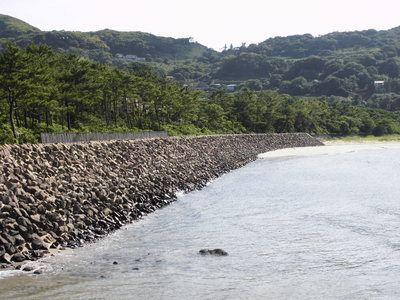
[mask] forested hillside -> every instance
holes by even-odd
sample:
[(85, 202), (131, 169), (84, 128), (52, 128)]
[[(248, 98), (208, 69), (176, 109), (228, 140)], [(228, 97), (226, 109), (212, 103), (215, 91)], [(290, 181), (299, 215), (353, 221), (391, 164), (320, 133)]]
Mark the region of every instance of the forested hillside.
[(148, 33), (138, 32), (120, 32), (108, 29), (95, 32), (47, 31), (42, 31), (18, 19), (8, 16), (0, 14), (0, 49), (5, 49), (7, 43), (11, 42), (16, 45), (24, 48), (32, 44), (44, 44), (50, 46), (53, 50), (63, 53), (73, 53), (104, 63), (118, 65), (125, 65), (135, 60), (153, 61), (166, 62), (170, 59), (174, 60), (193, 59), (213, 50), (206, 47), (195, 42), (190, 38), (184, 38), (178, 39), (156, 36)]
[(0, 46), (4, 50), (8, 42), (24, 48), (32, 44), (47, 44), (55, 51), (62, 53), (73, 53), (103, 63), (123, 68), (134, 62), (155, 67), (162, 74), (172, 76), (175, 80), (194, 88), (210, 91), (233, 84), (236, 90), (245, 87), (254, 90), (275, 90), (289, 95), (314, 98), (323, 96), (339, 101), (376, 108), (381, 108), (394, 111), (400, 108), (400, 27), (382, 31), (370, 30), (350, 32), (336, 32), (317, 37), (309, 34), (271, 38), (261, 43), (238, 47), (226, 47), (224, 51), (218, 52), (194, 42), (189, 38), (178, 39), (159, 37), (144, 32), (120, 32), (107, 29), (89, 33), (58, 31), (44, 32), (17, 19), (8, 16), (0, 15)]
[[(265, 132), (304, 132), (335, 135), (400, 133), (400, 57), (399, 30), (334, 33), (319, 38), (308, 35), (269, 39), (257, 45), (227, 48), (221, 53), (211, 50), (188, 39), (163, 38), (144, 33), (126, 33), (107, 30), (89, 33), (75, 32), (44, 32), (16, 19), (0, 15), (0, 44), (2, 48), (0, 56), (0, 143), (25, 142), (37, 142), (40, 132), (61, 132), (166, 130), (171, 134), (193, 134)], [(236, 84), (234, 93), (225, 91), (226, 84)]]
[(238, 82), (239, 86), (249, 87), (255, 89), (274, 89), (295, 96), (314, 97), (329, 96), (333, 99), (371, 107), (377, 107), (394, 111), (400, 109), (400, 27), (385, 31), (368, 30), (357, 32), (333, 33), (318, 37), (314, 37), (308, 34), (295, 36), (271, 38), (257, 45), (228, 49), (222, 53), (223, 57), (218, 68), (212, 77), (223, 81)]
[(236, 93), (228, 93), (222, 90), (207, 94), (184, 87), (151, 69), (136, 68), (134, 64), (122, 70), (89, 60), (73, 54), (57, 54), (47, 46), (39, 46), (31, 45), (24, 50), (15, 46), (9, 46), (0, 58), (0, 143), (37, 142), (40, 132), (58, 132), (167, 130), (171, 134), (193, 134), (261, 132), (307, 132), (315, 134), (371, 134), (400, 133), (399, 113), (353, 106), (343, 103), (330, 103), (326, 101), (309, 101), (299, 99), (272, 91), (261, 91), (257, 92), (246, 89)]
[(0, 38), (3, 39), (9, 38), (13, 38), (17, 36), (34, 32), (40, 32), (40, 30), (30, 25), (25, 22), (15, 18), (5, 15), (1, 15), (0, 13)]

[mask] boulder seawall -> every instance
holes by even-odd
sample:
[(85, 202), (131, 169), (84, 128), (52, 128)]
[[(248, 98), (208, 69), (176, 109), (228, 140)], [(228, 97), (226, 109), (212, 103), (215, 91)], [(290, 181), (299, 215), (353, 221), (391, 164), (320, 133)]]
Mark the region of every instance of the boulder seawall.
[(66, 144), (29, 144), (0, 146), (0, 268), (10, 267), (27, 260), (35, 260), (45, 255), (52, 249), (72, 248), (97, 239), (116, 229), (174, 201), (179, 190), (187, 192), (204, 187), (209, 181), (223, 174), (240, 167), (253, 160), (261, 153), (282, 148), (323, 145), (319, 141), (304, 133), (286, 134), (223, 135), (217, 136), (155, 138), (138, 140), (97, 142)]

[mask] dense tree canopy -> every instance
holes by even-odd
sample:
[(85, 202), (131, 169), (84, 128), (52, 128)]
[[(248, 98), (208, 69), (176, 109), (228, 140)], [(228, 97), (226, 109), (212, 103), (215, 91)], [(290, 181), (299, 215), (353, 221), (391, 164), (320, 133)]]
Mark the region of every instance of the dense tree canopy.
[[(371, 30), (351, 32), (337, 32), (318, 37), (309, 34), (271, 38), (261, 43), (238, 47), (232, 45), (221, 52), (208, 49), (189, 38), (177, 39), (160, 37), (140, 32), (117, 32), (108, 29), (91, 33), (57, 31), (45, 32), (15, 18), (0, 15), (0, 143), (12, 142), (37, 141), (40, 132), (84, 131), (109, 131), (166, 130), (171, 134), (199, 134), (218, 133), (306, 131), (315, 134), (381, 134), (399, 132), (400, 88), (400, 27), (384, 31)], [(224, 91), (228, 85), (236, 87), (234, 94)]]
[[(167, 74), (182, 83), (195, 88), (210, 91), (221, 85), (235, 84), (239, 87), (257, 90), (275, 90), (295, 96), (330, 96), (347, 97), (350, 103), (366, 106), (370, 104), (369, 97), (382, 97), (376, 94), (388, 94), (384, 97), (395, 97), (400, 94), (397, 82), (400, 78), (400, 27), (381, 31), (371, 30), (348, 32), (336, 32), (316, 37), (309, 34), (270, 38), (261, 43), (238, 47), (232, 45), (220, 53), (194, 42), (190, 37), (177, 39), (161, 37), (141, 32), (119, 32), (107, 29), (95, 32), (41, 31), (20, 20), (8, 16), (0, 15), (0, 51), (9, 42), (24, 48), (34, 43), (49, 45), (57, 53), (71, 53), (123, 69), (136, 60), (157, 69), (159, 73)], [(376, 86), (375, 81), (384, 81), (383, 85)], [(252, 81), (247, 80), (258, 80), (257, 84)]]
[[(255, 91), (249, 88), (261, 85), (259, 81), (249, 81), (241, 91), (233, 93), (220, 90), (207, 94), (183, 86), (150, 68), (135, 64), (123, 70), (97, 63), (73, 54), (57, 54), (46, 46), (29, 46), (26, 50), (10, 45), (0, 56), (0, 143), (37, 141), (40, 132), (58, 132), (166, 130), (171, 134), (193, 134), (262, 132), (308, 132), (314, 134), (380, 134), (400, 132), (398, 108), (400, 104), (400, 97), (381, 97), (371, 98), (371, 106), (384, 107), (393, 112), (350, 105), (346, 102), (323, 98), (316, 100), (304, 100), (266, 90)], [(288, 92), (302, 93), (303, 89), (311, 89), (304, 77), (297, 77), (291, 81), (283, 81), (287, 86)], [(333, 77), (325, 83), (333, 90), (340, 89), (339, 78)]]

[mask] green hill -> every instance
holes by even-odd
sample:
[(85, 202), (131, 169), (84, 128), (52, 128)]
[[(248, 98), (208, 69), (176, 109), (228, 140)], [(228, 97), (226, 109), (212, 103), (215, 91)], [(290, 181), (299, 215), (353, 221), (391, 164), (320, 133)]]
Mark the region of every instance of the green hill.
[[(110, 131), (166, 130), (171, 134), (192, 134), (261, 132), (304, 132), (335, 135), (400, 133), (400, 28), (383, 31), (337, 32), (318, 37), (307, 34), (269, 39), (261, 43), (217, 52), (186, 38), (178, 39), (157, 36), (141, 32), (120, 32), (107, 29), (95, 32), (42, 31), (14, 18), (0, 15), (0, 130), (0, 143), (37, 141), (40, 132), (79, 132)], [(198, 92), (193, 89), (203, 89), (209, 93)]]
[[(78, 54), (100, 62), (119, 65), (128, 63), (136, 60), (140, 61), (145, 60), (149, 61), (170, 59), (172, 60), (195, 59), (212, 50), (204, 46), (194, 42), (189, 38), (184, 38), (178, 39), (156, 36), (148, 33), (138, 32), (120, 32), (107, 29), (95, 32), (49, 31), (51, 32), (42, 31), (18, 19), (4, 15), (0, 15), (0, 46), (3, 50), (6, 44), (10, 42), (24, 48), (31, 44), (45, 44), (50, 46), (55, 50), (59, 52), (65, 52)], [(116, 59), (118, 54), (119, 59)]]
[(321, 97), (348, 102), (359, 105), (382, 108), (395, 111), (400, 109), (400, 26), (392, 29), (379, 31), (371, 30), (348, 32), (336, 32), (321, 36), (315, 37), (309, 34), (270, 38), (258, 44), (254, 44), (244, 47), (227, 49), (221, 53), (221, 58), (215, 66), (214, 71), (211, 75), (215, 82), (230, 83), (236, 83), (238, 88), (245, 87), (253, 89), (270, 89), (277, 90), (282, 93), (309, 98)]
[(120, 32), (108, 29), (99, 31), (89, 33), (91, 37), (96, 37), (102, 40), (110, 47), (110, 51), (112, 55), (120, 54), (127, 55), (134, 54), (141, 57), (149, 56), (152, 57), (159, 57), (175, 59), (194, 58), (200, 56), (209, 49), (199, 44), (191, 42), (190, 38), (182, 38), (178, 39), (163, 37), (159, 37), (148, 33), (138, 32)]
[(0, 38), (10, 38), (20, 36), (18, 35), (34, 32), (38, 32), (41, 31), (37, 28), (32, 26), (27, 23), (16, 18), (5, 15), (0, 14)]
[(309, 34), (270, 38), (258, 44), (227, 49), (221, 52), (217, 52), (187, 38), (178, 39), (158, 36), (141, 32), (121, 32), (108, 29), (94, 32), (42, 31), (20, 20), (0, 14), (0, 51), (9, 41), (25, 49), (29, 44), (47, 44), (60, 53), (74, 53), (99, 62), (123, 68), (129, 67), (140, 68), (155, 68), (173, 77), (180, 82), (194, 88), (212, 90), (231, 84), (236, 84), (236, 89), (247, 88), (255, 90), (276, 90), (282, 93), (309, 98), (322, 97), (329, 97), (356, 104), (393, 110), (400, 110), (400, 27), (382, 31), (370, 30), (347, 32), (335, 32), (316, 37)]

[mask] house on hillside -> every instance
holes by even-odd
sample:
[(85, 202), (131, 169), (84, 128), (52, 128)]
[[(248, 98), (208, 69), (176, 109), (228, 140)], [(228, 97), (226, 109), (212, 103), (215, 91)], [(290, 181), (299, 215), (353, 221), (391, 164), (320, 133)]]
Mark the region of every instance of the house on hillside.
[(383, 80), (376, 80), (374, 81), (375, 93), (384, 93), (385, 91), (385, 81)]
[(139, 62), (143, 62), (147, 60), (143, 57), (140, 57), (136, 55), (131, 54), (125, 55), (118, 53), (116, 55), (117, 59), (118, 58), (130, 60)]
[(237, 86), (236, 84), (230, 84), (225, 86), (225, 90), (228, 92), (234, 92)]
[(136, 55), (126, 55), (125, 58), (130, 60), (137, 61), (145, 61), (145, 58), (141, 57), (139, 57)]

